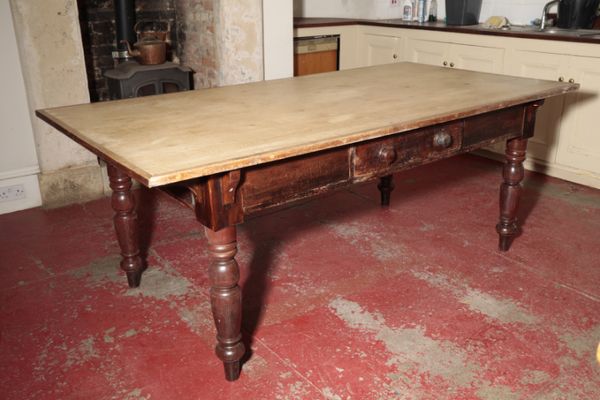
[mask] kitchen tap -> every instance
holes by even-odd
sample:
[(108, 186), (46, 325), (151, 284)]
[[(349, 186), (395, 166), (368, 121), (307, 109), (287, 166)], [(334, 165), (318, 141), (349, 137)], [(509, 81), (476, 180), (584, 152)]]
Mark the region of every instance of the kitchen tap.
[(559, 1), (560, 0), (553, 0), (547, 3), (546, 3), (543, 9), (542, 17), (541, 18), (540, 30), (544, 30), (546, 26), (546, 16), (549, 11), (550, 8), (554, 5), (558, 5)]

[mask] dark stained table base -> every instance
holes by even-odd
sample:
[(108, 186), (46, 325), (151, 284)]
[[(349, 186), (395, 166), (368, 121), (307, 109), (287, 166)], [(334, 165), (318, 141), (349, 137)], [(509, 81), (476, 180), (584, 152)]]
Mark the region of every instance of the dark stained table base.
[(239, 268), (235, 257), (237, 250), (236, 227), (231, 225), (216, 232), (206, 227), (205, 232), (209, 245), (209, 250), (211, 258), (209, 269), (211, 307), (217, 331), (216, 355), (224, 362), (226, 380), (232, 381), (238, 379), (240, 372), (240, 361), (245, 353), (245, 349), (241, 339), (241, 290), (238, 284), (240, 276)]
[(394, 188), (393, 179), (393, 175), (386, 175), (388, 176), (381, 177), (378, 186), (377, 186), (380, 192), (381, 196), (381, 207), (385, 207), (389, 206), (391, 193)]
[[(240, 273), (235, 257), (237, 252), (236, 225), (242, 223), (245, 215), (323, 193), (358, 182), (378, 178), (382, 206), (388, 206), (393, 188), (392, 173), (483, 147), (498, 140), (506, 140), (505, 162), (502, 173), (503, 179), (500, 189), (500, 218), (496, 228), (499, 235), (499, 249), (507, 252), (512, 240), (519, 232), (516, 216), (524, 173), (523, 163), (528, 139), (533, 133), (536, 110), (542, 102), (534, 102), (506, 109), (377, 139), (265, 165), (218, 174), (185, 182), (170, 193), (194, 209), (198, 221), (204, 225), (211, 259), (209, 269), (211, 306), (217, 333), (216, 354), (223, 363), (227, 380), (234, 381), (240, 376), (240, 361), (246, 352), (241, 335), (241, 291), (238, 285)], [(112, 206), (115, 212), (114, 222), (122, 256), (121, 268), (125, 271), (130, 288), (139, 286), (144, 263), (138, 245), (137, 219), (131, 179), (125, 172), (109, 163), (108, 172), (112, 191)]]
[(109, 163), (107, 167), (109, 178), (111, 188), (113, 192), (111, 202), (112, 207), (115, 212), (114, 219), (114, 224), (119, 244), (121, 250), (122, 260), (120, 264), (122, 270), (126, 272), (129, 287), (135, 287), (139, 286), (144, 263), (141, 257), (139, 248), (137, 215), (135, 209), (135, 198), (131, 191), (132, 181), (130, 177)]
[(527, 139), (521, 139), (518, 138), (507, 141), (505, 156), (506, 160), (503, 169), (503, 182), (500, 189), (500, 220), (496, 227), (499, 237), (499, 250), (506, 251), (509, 249), (511, 241), (517, 234), (519, 230), (517, 222), (516, 214), (521, 193), (521, 182), (524, 177), (524, 172), (523, 161), (525, 160), (527, 144)]

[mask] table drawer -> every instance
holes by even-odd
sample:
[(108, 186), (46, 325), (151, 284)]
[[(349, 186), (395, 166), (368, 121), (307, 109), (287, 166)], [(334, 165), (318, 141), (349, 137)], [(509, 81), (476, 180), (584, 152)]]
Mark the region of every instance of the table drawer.
[(481, 147), (481, 144), (490, 142), (500, 138), (514, 137), (522, 135), (525, 107), (518, 106), (502, 110), (495, 111), (465, 119), (464, 125), (463, 142), (463, 149), (466, 151)]
[(299, 157), (248, 168), (244, 170), (242, 182), (240, 189), (244, 211), (248, 213), (261, 209), (280, 205), (326, 191), (330, 187), (349, 182), (350, 178), (349, 165), (349, 149), (345, 147)]
[(356, 146), (353, 165), (355, 177), (360, 177), (374, 175), (396, 170), (405, 167), (447, 157), (460, 151), (462, 143), (463, 122), (454, 122), (447, 124), (443, 124), (372, 141)]

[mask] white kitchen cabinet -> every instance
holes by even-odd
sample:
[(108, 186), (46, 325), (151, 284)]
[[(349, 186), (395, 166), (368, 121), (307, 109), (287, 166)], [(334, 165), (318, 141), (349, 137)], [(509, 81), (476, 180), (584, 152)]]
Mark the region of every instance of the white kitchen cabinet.
[[(558, 145), (559, 134), (565, 97), (561, 96), (547, 99), (537, 114), (534, 138), (529, 140), (527, 157), (549, 162), (555, 162)], [(556, 54), (517, 50), (507, 59), (507, 74), (523, 77), (550, 80), (565, 79), (564, 75), (566, 68), (566, 57), (558, 56)]]
[(445, 42), (441, 42), (412, 38), (407, 39), (406, 52), (406, 61), (438, 66), (442, 66), (444, 61), (448, 67), (448, 51), (450, 44)]
[(450, 63), (454, 63), (456, 68), (481, 72), (498, 73), (503, 73), (504, 56), (505, 50), (502, 48), (478, 46), (472, 45), (456, 44), (452, 44), (450, 50), (448, 58)]
[(581, 86), (580, 91), (556, 98), (548, 99), (538, 113), (535, 136), (531, 141), (530, 152), (533, 157), (552, 163), (600, 174), (600, 136), (596, 127), (600, 112), (600, 57), (589, 57), (525, 50), (515, 50), (507, 63), (507, 71), (514, 75), (542, 79), (578, 82)]
[(566, 96), (565, 105), (563, 111), (563, 119), (556, 161), (560, 164), (600, 174), (600, 131), (598, 127), (600, 118), (600, 57), (592, 57), (570, 56), (568, 60), (568, 67), (564, 75), (565, 79), (573, 80), (581, 85), (580, 90)]
[[(362, 66), (370, 66), (386, 64), (403, 61), (403, 42), (402, 35), (399, 30), (393, 29), (385, 29), (370, 28), (363, 31), (358, 38), (358, 51), (361, 56)], [(391, 32), (397, 32), (394, 34)]]
[(406, 60), (408, 61), (433, 65), (483, 72), (500, 73), (503, 71), (504, 56), (504, 48), (478, 46), (435, 41), (409, 37), (406, 41)]

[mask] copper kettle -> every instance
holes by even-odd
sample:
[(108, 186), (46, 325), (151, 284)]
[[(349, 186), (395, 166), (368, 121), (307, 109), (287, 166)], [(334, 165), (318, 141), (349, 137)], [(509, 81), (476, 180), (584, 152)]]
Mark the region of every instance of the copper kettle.
[(169, 36), (170, 34), (171, 26), (170, 22), (158, 21), (153, 21), (143, 20), (137, 22), (134, 26), (134, 30), (137, 36), (137, 40), (140, 41), (150, 39), (154, 39), (164, 41), (170, 44), (170, 40)]
[(143, 65), (155, 65), (164, 63), (166, 59), (166, 42), (155, 38), (150, 38), (144, 39), (133, 44), (134, 50), (126, 39), (121, 42), (126, 44), (128, 49), (129, 55), (138, 59), (139, 63)]

